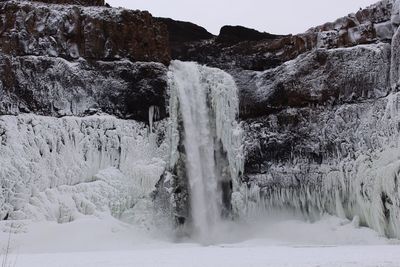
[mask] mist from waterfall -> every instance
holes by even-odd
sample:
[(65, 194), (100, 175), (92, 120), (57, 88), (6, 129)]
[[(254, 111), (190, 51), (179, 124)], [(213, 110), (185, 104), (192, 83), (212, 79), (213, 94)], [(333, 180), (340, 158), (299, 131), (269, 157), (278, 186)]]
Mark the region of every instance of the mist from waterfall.
[[(170, 68), (170, 112), (172, 124), (175, 134), (170, 134), (176, 138), (172, 143), (174, 147), (171, 158), (175, 158), (174, 153), (179, 142), (178, 125), (181, 119), (183, 123), (183, 143), (186, 157), (185, 164), (189, 185), (191, 236), (202, 243), (212, 243), (222, 219), (223, 210), (230, 207), (230, 195), (233, 186), (237, 184), (237, 180), (243, 164), (243, 159), (241, 149), (241, 132), (239, 124), (236, 120), (239, 106), (238, 101), (237, 88), (231, 76), (221, 70), (202, 66), (192, 62), (172, 61)], [(230, 187), (230, 192), (224, 194), (223, 185)]]

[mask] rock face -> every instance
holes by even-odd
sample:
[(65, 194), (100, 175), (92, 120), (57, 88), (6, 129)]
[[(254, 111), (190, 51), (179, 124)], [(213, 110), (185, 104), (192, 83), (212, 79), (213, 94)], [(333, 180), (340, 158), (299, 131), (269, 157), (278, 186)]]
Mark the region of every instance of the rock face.
[[(321, 105), (328, 106), (372, 100), (386, 96), (392, 91), (388, 83), (390, 75), (391, 45), (384, 43), (368, 45), (361, 45), (349, 48), (329, 49), (317, 49), (286, 62), (279, 67), (258, 73), (250, 73), (246, 90), (242, 90), (241, 113), (243, 118), (260, 116), (265, 115), (289, 108), (298, 108)], [(241, 77), (239, 73), (237, 77)]]
[(0, 99), (0, 114), (18, 115), (20, 113), (32, 113), (50, 116), (81, 116), (99, 112), (107, 113), (122, 118), (131, 118), (142, 121), (148, 121), (149, 107), (154, 106), (160, 110), (159, 117), (166, 117), (166, 67), (159, 63), (134, 63), (128, 60), (112, 62), (106, 61), (97, 61), (89, 62), (82, 59), (72, 63), (60, 58), (29, 56), (13, 57), (0, 54)]
[(246, 41), (252, 41), (271, 40), (276, 39), (283, 36), (279, 36), (267, 33), (262, 33), (257, 31), (253, 29), (246, 28), (242, 26), (223, 26), (220, 31), (220, 32), (215, 42), (222, 43), (227, 46), (235, 44)]
[(88, 8), (75, 6), (49, 5), (38, 3), (7, 1), (0, 4), (0, 50), (4, 53), (16, 56), (31, 55), (55, 57), (60, 57), (70, 60), (81, 58), (96, 60), (117, 60), (123, 58), (127, 58), (133, 61), (151, 61), (169, 63), (168, 39), (166, 29), (163, 25), (156, 22), (148, 12), (143, 12), (120, 9), (113, 9), (101, 7), (92, 7)]
[[(380, 41), (390, 41), (394, 33), (393, 24), (397, 18), (392, 9), (394, 5), (394, 1), (390, 0), (384, 0), (368, 8), (339, 19), (337, 21), (313, 28), (302, 34), (294, 35), (281, 36), (263, 33), (241, 27), (226, 26), (222, 28), (219, 36), (205, 41), (186, 42), (187, 49), (179, 55), (173, 55), (174, 59), (191, 60), (228, 70), (239, 69), (261, 71), (277, 67), (287, 61), (291, 60), (304, 53), (320, 48), (325, 48), (330, 49), (344, 47), (350, 47), (361, 44), (368, 44)], [(224, 42), (225, 39), (230, 42)]]
[(167, 18), (157, 18), (157, 21), (167, 26), (167, 28), (169, 35), (169, 40), (171, 55), (172, 57), (177, 59), (188, 50), (192, 42), (198, 42), (210, 39), (215, 37), (205, 29), (195, 24), (189, 22), (177, 21)]

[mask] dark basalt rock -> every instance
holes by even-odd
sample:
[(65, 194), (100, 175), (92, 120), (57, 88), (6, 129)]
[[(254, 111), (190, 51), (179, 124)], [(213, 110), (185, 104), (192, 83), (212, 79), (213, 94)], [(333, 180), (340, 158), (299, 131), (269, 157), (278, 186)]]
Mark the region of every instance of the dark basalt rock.
[(231, 45), (246, 41), (252, 41), (271, 40), (278, 39), (284, 36), (278, 35), (274, 35), (269, 33), (261, 32), (241, 26), (231, 26), (227, 25), (222, 27), (218, 36), (216, 39), (217, 42), (227, 45)]
[(177, 59), (189, 49), (188, 44), (194, 42), (198, 42), (214, 38), (214, 36), (205, 29), (195, 24), (188, 22), (178, 21), (167, 18), (156, 18), (157, 21), (165, 25), (166, 25), (169, 35), (169, 41), (171, 54), (172, 58)]
[(178, 21), (168, 18), (156, 18), (157, 21), (162, 23), (166, 25), (168, 30), (170, 42), (175, 43), (180, 42), (197, 41), (211, 39), (215, 37), (204, 28), (195, 24), (190, 22)]

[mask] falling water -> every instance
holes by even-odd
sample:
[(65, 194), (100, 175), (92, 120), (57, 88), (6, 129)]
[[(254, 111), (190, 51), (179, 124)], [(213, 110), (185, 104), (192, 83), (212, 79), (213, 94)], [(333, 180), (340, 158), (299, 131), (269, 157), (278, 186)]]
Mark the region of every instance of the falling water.
[[(221, 215), (223, 211), (223, 189), (221, 185), (225, 183), (236, 184), (239, 173), (242, 168), (241, 137), (241, 130), (236, 120), (238, 112), (238, 103), (237, 88), (231, 76), (221, 70), (198, 65), (198, 63), (174, 61), (170, 67), (170, 81), (171, 93), (170, 107), (173, 127), (177, 132), (180, 114), (183, 124), (184, 133), (182, 141), (185, 149), (186, 159), (185, 163), (189, 184), (192, 234), (202, 242), (207, 243), (213, 242), (213, 238), (221, 221)], [(179, 137), (178, 133), (172, 136)], [(175, 146), (180, 142), (175, 141)]]

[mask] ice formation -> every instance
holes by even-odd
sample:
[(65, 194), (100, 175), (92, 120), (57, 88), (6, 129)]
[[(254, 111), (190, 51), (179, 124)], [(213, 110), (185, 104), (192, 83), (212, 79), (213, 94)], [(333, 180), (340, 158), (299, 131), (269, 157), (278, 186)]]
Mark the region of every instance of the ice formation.
[[(176, 165), (177, 157), (178, 143), (182, 141), (184, 145), (186, 159), (185, 164), (189, 183), (190, 209), (193, 235), (202, 242), (211, 242), (221, 218), (223, 206), (223, 191), (222, 186), (223, 182), (238, 184), (239, 174), (242, 170), (243, 160), (241, 150), (241, 130), (237, 121), (238, 107), (238, 101), (237, 88), (231, 76), (219, 69), (205, 67), (193, 62), (187, 62), (173, 61), (170, 67), (170, 84), (171, 134), (171, 166)], [(180, 115), (183, 122), (183, 140), (179, 140), (178, 130), (180, 121)]]
[[(321, 150), (322, 156), (321, 162), (312, 161), (304, 150), (299, 153), (295, 150), (287, 162), (280, 161), (270, 162), (263, 173), (249, 175), (250, 190), (246, 191), (246, 206), (251, 207), (257, 212), (273, 209), (292, 209), (309, 217), (316, 219), (322, 214), (329, 213), (350, 219), (357, 218), (362, 225), (371, 227), (382, 235), (393, 237), (400, 237), (400, 216), (399, 212), (400, 202), (399, 192), (400, 188), (398, 180), (400, 167), (399, 154), (399, 93), (393, 93), (388, 96), (376, 101), (372, 107), (369, 101), (356, 105), (345, 105), (329, 110), (314, 110), (297, 125), (298, 129), (304, 130), (314, 136), (318, 136), (317, 145), (306, 140), (298, 143), (299, 149), (309, 146), (313, 146), (313, 151)], [(252, 147), (260, 146), (264, 140), (276, 140), (278, 132), (287, 130), (276, 125), (271, 125), (276, 117), (272, 116), (267, 120), (244, 126), (246, 134), (245, 140), (246, 150), (250, 151)], [(299, 110), (287, 110), (282, 113), (290, 113), (299, 115)]]
[[(71, 221), (83, 215), (106, 211), (118, 218), (126, 211), (134, 207), (142, 198), (146, 198), (155, 189), (155, 185), (165, 168), (166, 152), (165, 144), (156, 144), (156, 133), (149, 134), (148, 128), (144, 124), (133, 121), (117, 119), (111, 116), (93, 116), (82, 118), (73, 117), (55, 118), (33, 115), (21, 115), (17, 116), (0, 116), (0, 175), (1, 179), (0, 214), (1, 219), (29, 219), (57, 221), (61, 223)], [(157, 123), (154, 128), (163, 129), (163, 123)]]

